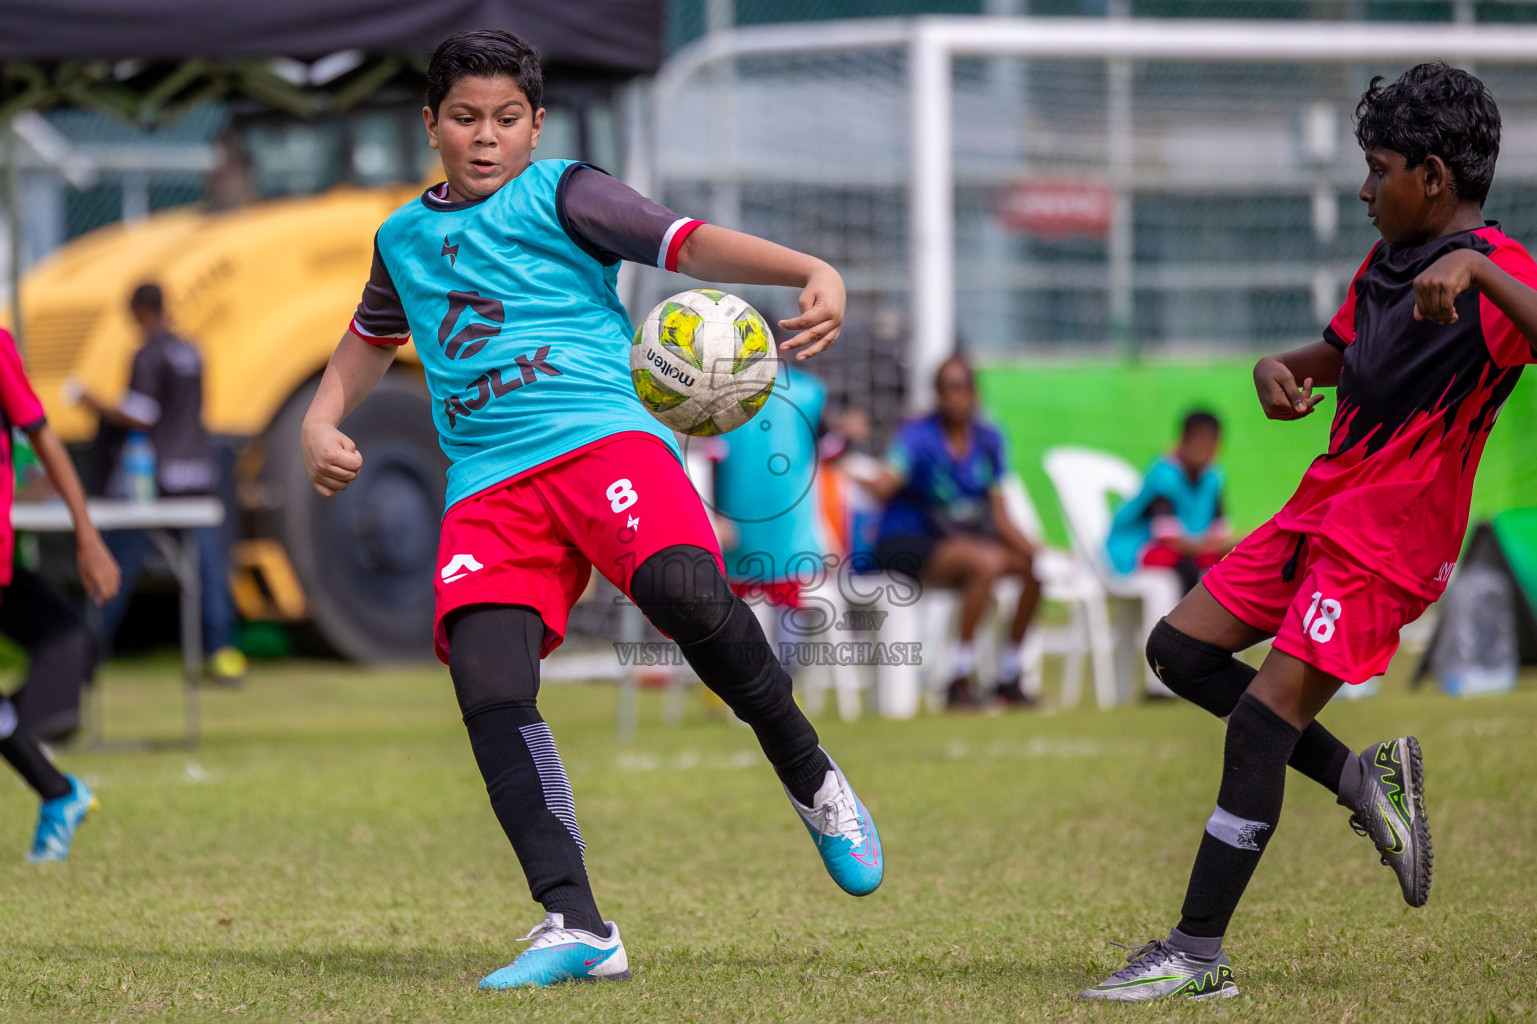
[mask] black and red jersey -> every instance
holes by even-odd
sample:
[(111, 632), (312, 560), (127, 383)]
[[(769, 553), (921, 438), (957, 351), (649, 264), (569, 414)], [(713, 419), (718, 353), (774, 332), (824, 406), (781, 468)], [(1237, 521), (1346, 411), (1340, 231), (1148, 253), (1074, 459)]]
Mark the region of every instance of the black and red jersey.
[(1466, 528), (1475, 473), (1486, 440), (1524, 365), (1537, 361), (1532, 344), (1492, 302), (1471, 288), (1455, 299), (1458, 320), (1446, 326), (1414, 319), (1414, 279), (1439, 258), (1457, 249), (1474, 249), (1529, 287), (1537, 287), (1537, 262), (1492, 222), (1483, 228), (1456, 233), (1416, 247), (1394, 248), (1379, 241), (1357, 272), (1343, 305), (1326, 330), (1323, 338), (1344, 352), (1329, 450), (1310, 466), (1296, 492), (1274, 521), (1282, 529), (1324, 537), (1392, 583), (1432, 600), (1443, 591), (1458, 556)]

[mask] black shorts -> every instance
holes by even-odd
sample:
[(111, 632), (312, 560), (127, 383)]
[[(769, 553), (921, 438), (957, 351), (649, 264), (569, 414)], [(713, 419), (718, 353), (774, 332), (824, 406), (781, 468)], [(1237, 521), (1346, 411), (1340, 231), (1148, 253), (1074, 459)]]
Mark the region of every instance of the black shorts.
[(941, 537), (935, 534), (897, 534), (880, 537), (877, 541), (875, 549), (876, 560), (881, 570), (904, 575), (916, 580), (920, 577)]

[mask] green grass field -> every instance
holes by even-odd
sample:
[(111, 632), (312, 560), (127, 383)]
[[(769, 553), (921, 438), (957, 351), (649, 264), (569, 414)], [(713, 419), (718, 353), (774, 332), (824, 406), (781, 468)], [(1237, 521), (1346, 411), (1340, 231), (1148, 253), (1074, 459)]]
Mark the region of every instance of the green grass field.
[[(1324, 718), (1354, 745), (1412, 730), (1424, 740), (1438, 868), (1431, 905), (1413, 912), (1330, 798), (1293, 774), (1285, 818), (1236, 920), (1230, 948), (1245, 996), (1218, 1004), (1133, 1008), (1081, 1006), (1072, 995), (1120, 963), (1108, 939), (1140, 944), (1172, 923), (1219, 772), (1220, 725), (1183, 705), (992, 718), (822, 724), (824, 737), (881, 823), (889, 866), (884, 888), (864, 901), (842, 896), (827, 878), (746, 729), (693, 712), (684, 726), (664, 727), (653, 702), (636, 742), (614, 740), (615, 690), (600, 685), (551, 687), (543, 702), (570, 769), (601, 909), (622, 924), (636, 978), (632, 983), (489, 995), (474, 988), (479, 976), (509, 960), (538, 914), (484, 796), (443, 670), (373, 672), (300, 662), (258, 669), (243, 692), (207, 694), (208, 742), (197, 752), (62, 755), (65, 766), (95, 784), (103, 802), (64, 866), (23, 863), (36, 803), (17, 781), (0, 781), (0, 892), (4, 908), (0, 1018), (54, 1020), (955, 1021), (1186, 1019), (1333, 1021), (1530, 1020), (1537, 1016), (1537, 744), (1537, 686), (1508, 698), (1456, 701), (1389, 681), (1380, 697), (1330, 708)], [(109, 733), (171, 728), (178, 705), (168, 662), (115, 665), (106, 672)]]

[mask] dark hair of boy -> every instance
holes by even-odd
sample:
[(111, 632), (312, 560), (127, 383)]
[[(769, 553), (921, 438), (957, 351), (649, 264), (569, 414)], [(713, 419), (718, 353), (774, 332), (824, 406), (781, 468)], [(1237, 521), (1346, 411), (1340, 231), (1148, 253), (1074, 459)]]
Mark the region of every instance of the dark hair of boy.
[(1383, 149), (1402, 154), (1408, 167), (1420, 166), (1431, 154), (1440, 157), (1451, 171), (1453, 192), (1462, 200), (1483, 205), (1492, 184), (1500, 144), (1501, 120), (1495, 101), (1486, 86), (1474, 75), (1437, 60), (1414, 66), (1390, 84), (1381, 76), (1374, 77), (1356, 108), (1356, 138), (1363, 150)]
[(435, 116), (449, 91), (461, 79), (473, 77), (506, 77), (514, 81), (527, 98), (531, 110), (539, 110), (543, 104), (543, 77), (536, 52), (528, 43), (513, 33), (497, 29), (479, 29), (459, 32), (447, 37), (437, 48), (430, 59), (427, 75), (427, 105)]
[(130, 309), (156, 314), (163, 313), (164, 304), (162, 290), (158, 284), (152, 283), (143, 283), (136, 287), (131, 296), (129, 304)]
[(1188, 437), (1197, 432), (1205, 430), (1220, 434), (1221, 426), (1219, 418), (1213, 413), (1206, 410), (1199, 409), (1190, 411), (1184, 418), (1182, 424), (1181, 437)]

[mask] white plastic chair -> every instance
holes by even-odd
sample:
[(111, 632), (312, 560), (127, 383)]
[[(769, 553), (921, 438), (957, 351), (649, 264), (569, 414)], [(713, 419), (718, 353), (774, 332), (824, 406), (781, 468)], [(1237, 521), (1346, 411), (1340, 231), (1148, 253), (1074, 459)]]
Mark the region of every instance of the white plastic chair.
[[(1118, 701), (1117, 665), (1125, 669), (1124, 676), (1129, 683), (1152, 628), (1182, 597), (1177, 575), (1169, 569), (1141, 569), (1129, 574), (1117, 573), (1109, 563), (1105, 546), (1111, 523), (1110, 497), (1131, 498), (1141, 487), (1142, 475), (1126, 461), (1103, 451), (1074, 447), (1057, 447), (1046, 452), (1042, 464), (1056, 491), (1065, 516), (1075, 558), (1103, 589), (1101, 598), (1087, 602), (1092, 608), (1087, 617), (1097, 702), (1102, 709)], [(1145, 671), (1147, 692), (1167, 692), (1149, 666)], [(1111, 603), (1119, 606), (1120, 638), (1111, 626)], [(1140, 605), (1140, 617), (1133, 614), (1132, 604)]]
[[(1063, 655), (1061, 699), (1064, 706), (1075, 706), (1080, 698), (1084, 655), (1091, 654), (1088, 625), (1092, 602), (1102, 600), (1098, 583), (1070, 552), (1044, 545), (1044, 530), (1037, 510), (1019, 475), (1010, 473), (999, 484), (1007, 514), (1014, 524), (1038, 546), (1032, 567), (1044, 600), (1069, 605), (1069, 623), (1064, 627), (1044, 627), (1037, 623), (1027, 632), (1023, 652), (1024, 667), (1023, 689), (1036, 697), (1042, 690), (1044, 654), (1050, 653)], [(1019, 583), (1011, 578), (999, 584), (992, 613), (997, 618), (993, 630), (1001, 642), (1008, 625), (1008, 610), (1013, 608), (1019, 594)]]

